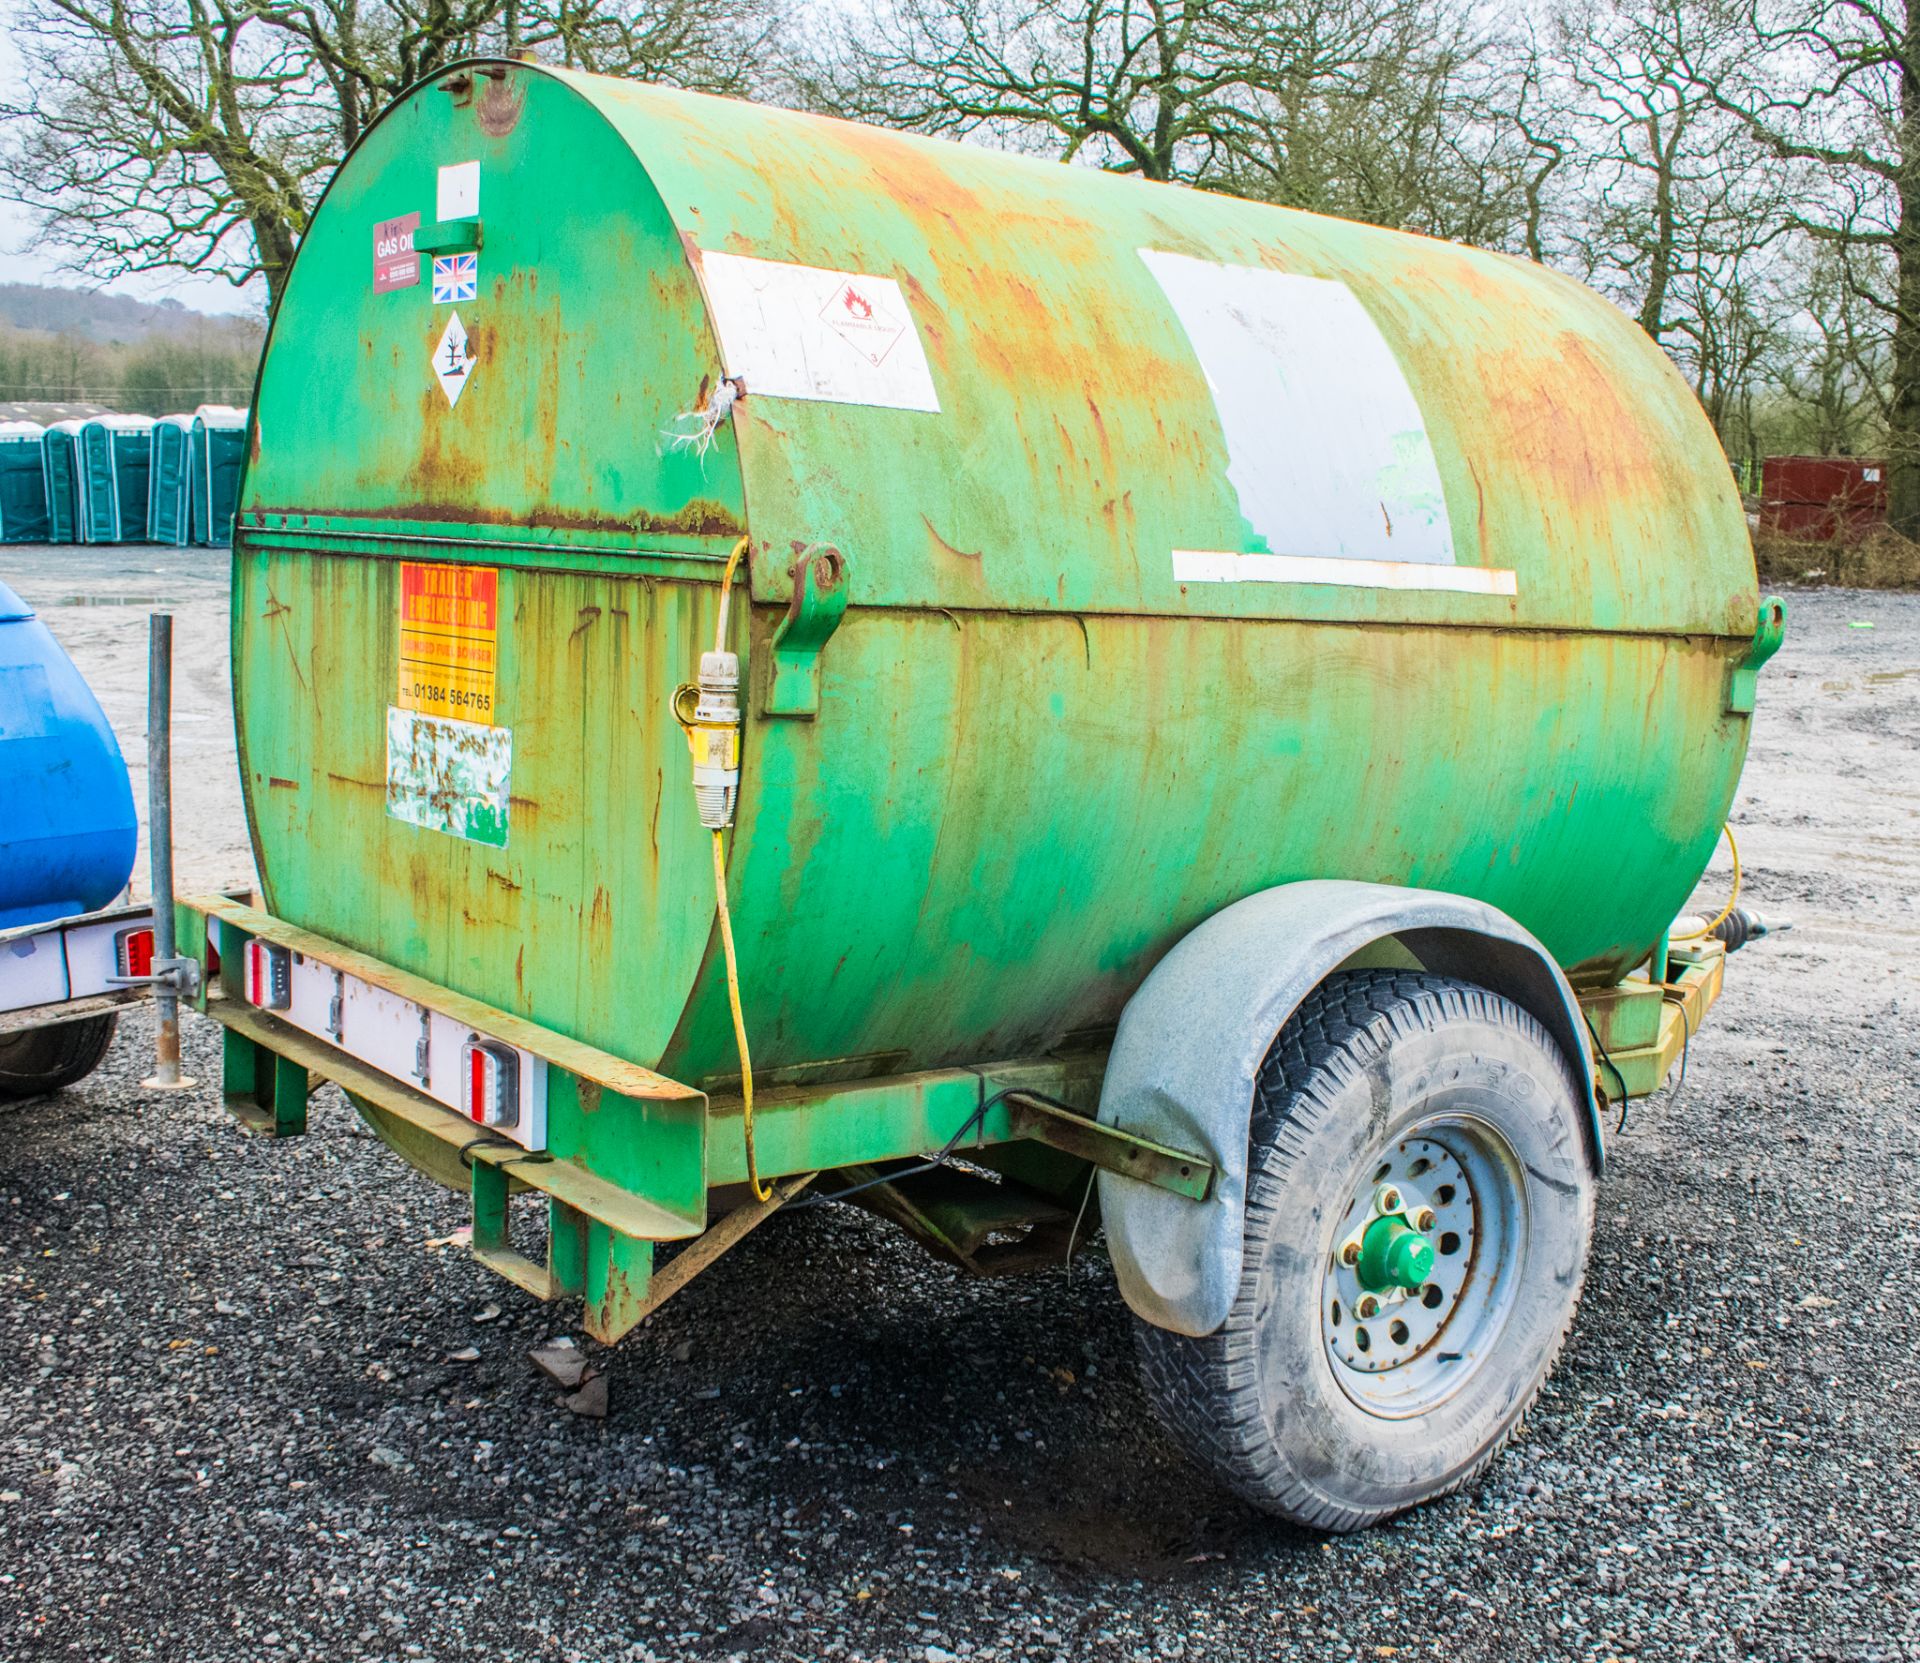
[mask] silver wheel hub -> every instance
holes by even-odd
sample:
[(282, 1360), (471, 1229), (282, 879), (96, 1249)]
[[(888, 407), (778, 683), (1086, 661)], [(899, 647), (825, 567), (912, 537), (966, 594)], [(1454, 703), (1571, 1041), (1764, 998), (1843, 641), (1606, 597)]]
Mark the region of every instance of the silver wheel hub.
[[(1322, 1330), (1334, 1376), (1348, 1396), (1370, 1413), (1397, 1418), (1423, 1413), (1458, 1389), (1491, 1347), (1512, 1305), (1524, 1236), (1525, 1191), (1517, 1160), (1499, 1133), (1475, 1118), (1440, 1117), (1417, 1126), (1367, 1161), (1334, 1225), (1319, 1298)], [(1415, 1286), (1381, 1284), (1377, 1259), (1362, 1257), (1370, 1232), (1416, 1232), (1431, 1248), (1431, 1266)], [(1362, 1280), (1368, 1270), (1375, 1272), (1374, 1286)]]

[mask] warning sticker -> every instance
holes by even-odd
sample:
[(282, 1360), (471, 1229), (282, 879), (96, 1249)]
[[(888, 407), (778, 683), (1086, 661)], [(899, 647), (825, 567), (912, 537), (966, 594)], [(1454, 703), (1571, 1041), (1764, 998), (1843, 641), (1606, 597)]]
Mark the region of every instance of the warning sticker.
[(475, 361), (469, 350), (469, 340), (459, 316), (457, 311), (451, 315), (433, 351), (431, 366), (451, 408), (457, 404), (469, 380)]
[(381, 293), (418, 285), (420, 278), (420, 257), (414, 250), (414, 235), (420, 225), (420, 214), (413, 214), (377, 223), (374, 229), (374, 292)]
[(432, 303), (436, 305), (476, 300), (478, 253), (469, 252), (434, 258), (432, 264)]
[(702, 281), (721, 340), (727, 373), (743, 376), (754, 397), (785, 397), (937, 413), (941, 407), (913, 314), (896, 278), (798, 265), (704, 249), (700, 256)]
[(401, 565), (398, 704), (401, 709), (485, 724), (494, 714), (498, 644), (498, 568), (404, 561)]
[(821, 313), (822, 321), (873, 365), (879, 366), (907, 331), (906, 323), (892, 315), (871, 285), (854, 280), (842, 281)]

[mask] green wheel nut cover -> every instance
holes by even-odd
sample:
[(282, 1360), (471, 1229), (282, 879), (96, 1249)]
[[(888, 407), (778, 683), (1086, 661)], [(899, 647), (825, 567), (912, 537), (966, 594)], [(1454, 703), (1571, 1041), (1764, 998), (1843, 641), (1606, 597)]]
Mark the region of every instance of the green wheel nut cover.
[(1431, 1273), (1435, 1255), (1433, 1243), (1398, 1217), (1376, 1219), (1363, 1235), (1357, 1269), (1358, 1280), (1364, 1288), (1377, 1293), (1395, 1287), (1416, 1288), (1423, 1284)]

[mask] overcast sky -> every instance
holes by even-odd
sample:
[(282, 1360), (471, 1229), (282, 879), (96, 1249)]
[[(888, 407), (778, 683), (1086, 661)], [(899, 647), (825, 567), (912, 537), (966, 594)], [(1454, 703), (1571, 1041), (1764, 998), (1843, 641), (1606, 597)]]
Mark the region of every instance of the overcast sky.
[(105, 285), (60, 268), (57, 256), (27, 249), (34, 222), (15, 204), (0, 202), (0, 282), (41, 283), (60, 287), (98, 289), (151, 301), (169, 296), (198, 311), (219, 313), (257, 311), (263, 302), (249, 291), (236, 289), (228, 283), (181, 276), (129, 278)]
[[(32, 218), (16, 205), (0, 201), (0, 282), (40, 283), (62, 287), (100, 289), (101, 283), (59, 268), (58, 256), (27, 249), (35, 228)], [(103, 286), (109, 291), (149, 301), (171, 296), (190, 308), (207, 312), (259, 311), (265, 298), (225, 283), (177, 276), (127, 279)], [(17, 97), (20, 85), (20, 62), (4, 31), (0, 30), (0, 93)], [(0, 5), (0, 22), (4, 22), (10, 6)]]

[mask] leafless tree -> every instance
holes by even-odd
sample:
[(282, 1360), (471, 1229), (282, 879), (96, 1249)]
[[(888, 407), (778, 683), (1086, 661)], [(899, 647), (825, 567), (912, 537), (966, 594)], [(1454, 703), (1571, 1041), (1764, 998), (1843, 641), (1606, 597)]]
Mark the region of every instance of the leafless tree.
[(484, 51), (529, 51), (572, 65), (722, 91), (747, 91), (774, 31), (773, 12), (761, 0), (119, 0), (29, 0), (13, 36), (25, 62), (25, 92), (0, 112), (11, 131), (0, 153), (0, 193), (36, 212), (42, 243), (95, 280), (165, 270), (220, 275), (239, 285), (261, 276), (274, 303), (319, 189), (380, 109), (408, 85), (461, 57)]
[(1471, 237), (1490, 227), (1480, 147), (1492, 131), (1467, 108), (1485, 34), (1466, 12), (1447, 11), (1444, 0), (893, 0), (875, 16), (845, 21), (828, 39), (799, 89), (807, 102), (856, 119), (932, 134), (966, 137), (1163, 181), (1180, 180), (1304, 207)]
[(1685, 60), (1705, 93), (1777, 158), (1799, 169), (1783, 222), (1831, 250), (1848, 289), (1881, 312), (1888, 342), (1884, 403), (1890, 520), (1904, 535), (1920, 537), (1920, 15), (1901, 0), (1715, 0), (1681, 36)]

